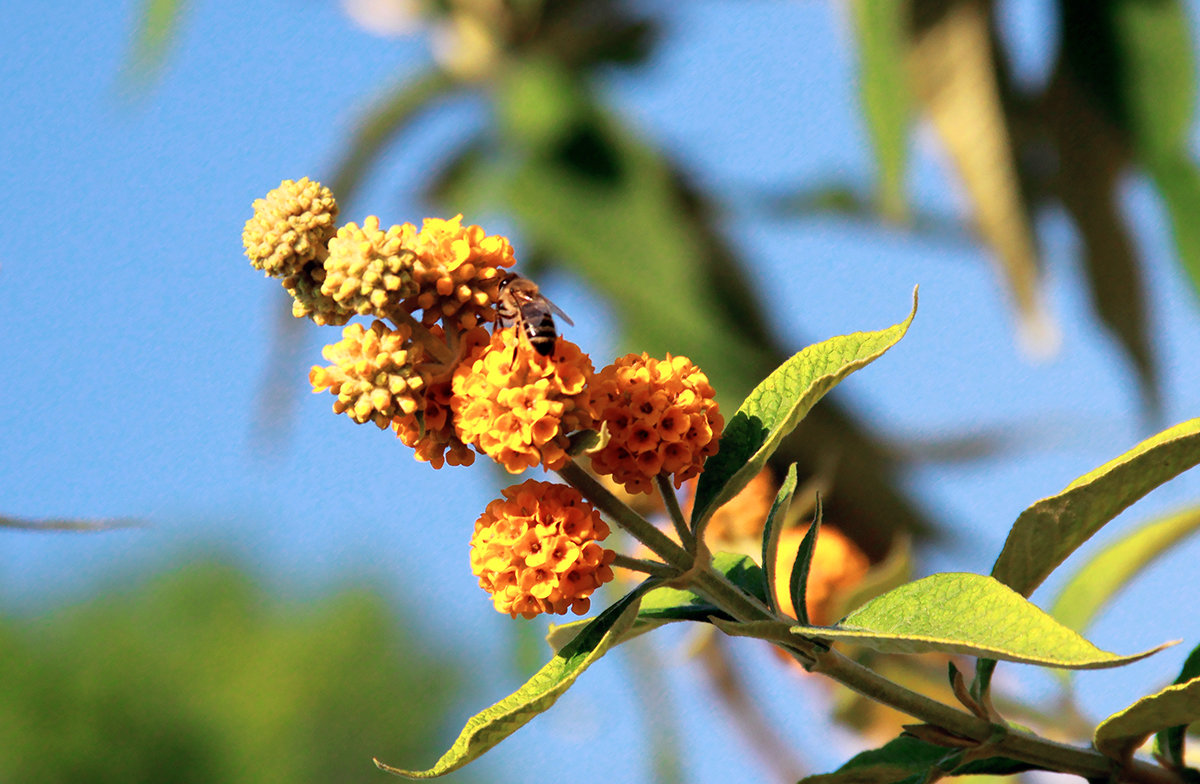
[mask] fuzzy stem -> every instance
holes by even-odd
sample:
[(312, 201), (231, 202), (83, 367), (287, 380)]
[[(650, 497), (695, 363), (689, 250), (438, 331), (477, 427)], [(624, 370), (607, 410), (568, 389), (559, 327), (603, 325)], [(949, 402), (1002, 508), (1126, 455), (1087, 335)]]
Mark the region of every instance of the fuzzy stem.
[(612, 565), (644, 573), (669, 580), (679, 576), (679, 571), (671, 566), (659, 562), (636, 558), (617, 553)]
[(654, 477), (654, 481), (674, 526), (677, 535), (685, 548), (689, 550), (694, 550), (694, 539), (685, 519), (679, 504), (678, 498), (667, 475), (660, 473)]
[(693, 566), (693, 560), (686, 550), (619, 499), (575, 462), (571, 460), (556, 471), (566, 482), (576, 488), (587, 499), (614, 522), (652, 550), (658, 556), (670, 566), (682, 572)]

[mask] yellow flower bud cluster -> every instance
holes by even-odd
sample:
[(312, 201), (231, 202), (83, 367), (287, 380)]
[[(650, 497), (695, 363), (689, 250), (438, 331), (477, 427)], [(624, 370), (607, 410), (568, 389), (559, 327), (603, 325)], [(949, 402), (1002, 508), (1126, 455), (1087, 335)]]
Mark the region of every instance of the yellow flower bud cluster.
[(272, 277), (279, 277), (295, 299), (293, 314), (323, 324), (342, 325), (355, 314), (388, 319), (401, 310), (410, 315), (421, 310), (421, 322), (428, 327), (440, 322), (454, 335), (493, 321), (499, 285), (515, 261), (511, 245), (503, 236), (487, 236), (480, 226), (462, 226), (462, 215), (450, 220), (426, 219), (420, 232), (409, 222), (383, 229), (376, 215), (338, 229), (334, 223), (339, 209), (330, 190), (307, 178), (286, 181), (254, 203), (254, 214), (243, 227), (243, 244), (252, 264)]
[(283, 286), (294, 297), (293, 314), (297, 317), (308, 317), (320, 325), (343, 325), (352, 315), (321, 290), (326, 275), (324, 262), (328, 254), (328, 243), (336, 230), (334, 222), (339, 209), (332, 193), (319, 183), (303, 178), (297, 181), (286, 180), (264, 197), (254, 201), (254, 216), (246, 222), (243, 232), (243, 245), (252, 265), (273, 277), (281, 278)]
[(616, 554), (599, 544), (609, 535), (609, 527), (578, 491), (569, 486), (530, 480), (502, 491), (502, 498), (490, 502), (476, 523), (471, 545), (471, 567), (482, 588), (490, 594), (498, 611), (530, 618), (542, 613), (565, 614), (568, 610), (581, 615), (589, 610), (591, 592), (614, 577), (611, 566)]
[(345, 413), (356, 423), (372, 422), (382, 429), (388, 427), (397, 417), (412, 415), (422, 403), (422, 389), (426, 383), (416, 370), (425, 353), (420, 345), (412, 342), (410, 330), (402, 326), (394, 331), (381, 321), (375, 320), (367, 330), (357, 322), (344, 327), (342, 340), (325, 348), (322, 355), (334, 364), (326, 367), (313, 366), (309, 378), (315, 393), (327, 389), (338, 398), (334, 405), (334, 413)]
[(411, 244), (415, 229), (411, 224), (390, 227), (386, 232), (382, 230), (377, 216), (368, 216), (361, 228), (355, 222), (344, 225), (329, 242), (321, 293), (335, 300), (344, 309), (361, 315), (384, 314), (403, 300), (414, 295), (418, 288), (412, 274), (414, 252), (406, 246)]

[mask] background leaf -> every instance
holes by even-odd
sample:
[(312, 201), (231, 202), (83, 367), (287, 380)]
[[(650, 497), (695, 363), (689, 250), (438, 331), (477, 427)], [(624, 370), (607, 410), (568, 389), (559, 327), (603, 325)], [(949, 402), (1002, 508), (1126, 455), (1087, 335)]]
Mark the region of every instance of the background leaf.
[(964, 0), (960, 2), (914, 3), (912, 39), (908, 60), (914, 92), (924, 106), (969, 195), (979, 232), (995, 257), (1017, 311), (1024, 340), (1029, 348), (1042, 355), (1057, 348), (1057, 336), (1042, 305), (1038, 276), (1036, 247), (1017, 173), (1008, 126), (997, 83), (987, 2)]
[(833, 627), (792, 627), (794, 633), (834, 640), (855, 642), (883, 652), (912, 654), (934, 651), (984, 656), (994, 659), (1074, 669), (1095, 669), (1123, 665), (1151, 655), (1165, 646), (1125, 657), (1101, 650), (992, 577), (965, 573), (945, 573), (932, 575), (893, 590), (867, 603)]
[(1200, 419), (1192, 419), (1163, 431), (1073, 482), (1059, 494), (1042, 500), (1022, 512), (1010, 531), (1003, 549), (992, 569), (992, 576), (1028, 597), (1054, 569), (1081, 544), (1123, 510), (1151, 490), (1200, 462)]
[(851, 0), (849, 5), (858, 41), (860, 98), (878, 169), (876, 208), (883, 217), (894, 222), (906, 222), (909, 213), (904, 180), (907, 167), (907, 148), (911, 98), (904, 62), (907, 2), (903, 0)]
[(1081, 632), (1087, 629), (1097, 613), (1110, 601), (1113, 596), (1157, 558), (1183, 539), (1195, 533), (1200, 526), (1200, 508), (1192, 508), (1151, 522), (1125, 534), (1111, 543), (1089, 560), (1066, 582), (1050, 611), (1052, 615), (1067, 626)]

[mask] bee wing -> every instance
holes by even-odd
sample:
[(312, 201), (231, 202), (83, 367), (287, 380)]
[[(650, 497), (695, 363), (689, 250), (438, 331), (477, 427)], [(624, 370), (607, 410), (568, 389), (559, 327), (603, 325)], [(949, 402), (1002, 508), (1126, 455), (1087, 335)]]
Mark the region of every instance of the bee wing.
[(555, 314), (563, 319), (569, 326), (574, 326), (574, 322), (565, 312), (546, 297), (542, 296), (541, 299), (553, 312)]

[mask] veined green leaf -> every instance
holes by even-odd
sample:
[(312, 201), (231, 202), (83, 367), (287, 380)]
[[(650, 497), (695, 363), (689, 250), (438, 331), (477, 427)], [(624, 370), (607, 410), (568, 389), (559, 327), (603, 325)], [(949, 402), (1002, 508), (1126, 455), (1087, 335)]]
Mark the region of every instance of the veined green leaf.
[(1200, 419), (1192, 419), (1166, 430), (1074, 481), (1058, 494), (1037, 502), (1018, 517), (992, 570), (992, 576), (1028, 597), (1056, 567), (1080, 545), (1119, 513), (1151, 490), (1200, 462)]
[(1184, 726), (1200, 719), (1200, 677), (1182, 683), (1171, 685), (1156, 693), (1142, 698), (1127, 708), (1106, 719), (1097, 727), (1093, 739), (1095, 747), (1109, 757), (1120, 760), (1130, 754), (1152, 734), (1171, 727)]
[(946, 573), (933, 575), (900, 587), (874, 599), (832, 627), (793, 626), (793, 634), (857, 643), (887, 653), (914, 653), (937, 652), (967, 654), (994, 659), (1073, 669), (1096, 669), (1123, 665), (1151, 655), (1165, 646), (1129, 656), (1122, 656), (1101, 650), (992, 577), (966, 573)]
[(1049, 612), (1066, 626), (1082, 632), (1089, 626), (1097, 613), (1126, 584), (1173, 545), (1200, 529), (1200, 508), (1192, 508), (1146, 524), (1114, 541), (1079, 569), (1066, 583)]
[[(1157, 733), (1155, 741), (1156, 752), (1177, 766), (1181, 767), (1185, 764), (1184, 753), (1184, 740), (1187, 729), (1187, 724), (1181, 724), (1164, 729)], [(1200, 677), (1200, 646), (1196, 646), (1189, 655), (1174, 683), (1179, 685)]]
[[(623, 642), (667, 623), (677, 621), (707, 621), (713, 617), (732, 620), (727, 614), (693, 592), (661, 585), (646, 593), (642, 599), (636, 620), (618, 642)], [(719, 552), (713, 556), (713, 567), (735, 585), (763, 602), (767, 602), (763, 572), (753, 559), (741, 554)], [(565, 624), (552, 625), (547, 635), (547, 640), (551, 647), (557, 649), (569, 642), (590, 621), (586, 619)]]
[(410, 779), (436, 778), (458, 769), (477, 758), (554, 704), (586, 669), (618, 642), (634, 621), (640, 597), (654, 584), (647, 581), (587, 623), (575, 638), (516, 692), (470, 719), (451, 748), (430, 769), (413, 771), (396, 768), (375, 760), (375, 764), (382, 770)]
[(916, 313), (918, 292), (914, 288), (912, 309), (905, 321), (883, 330), (836, 337), (807, 347), (786, 361), (753, 390), (725, 427), (718, 453), (708, 460), (698, 483), (692, 525), (697, 537), (702, 536), (704, 526), (713, 512), (743, 489), (761, 469), (784, 437), (791, 432), (817, 401), (845, 377), (881, 356), (904, 336)]
[(906, 76), (905, 0), (852, 0), (850, 7), (858, 41), (860, 101), (879, 170), (877, 193), (877, 210), (887, 219), (898, 222), (908, 220), (908, 208), (904, 187), (907, 158), (908, 127), (912, 101)]
[(881, 747), (857, 754), (833, 773), (804, 777), (798, 784), (894, 784), (912, 777), (921, 777), (935, 767), (951, 776), (981, 774), (1006, 775), (1035, 768), (1025, 763), (999, 757), (976, 760), (963, 765), (953, 764), (959, 752), (908, 736), (900, 736)]
[(776, 564), (779, 540), (783, 525), (797, 482), (796, 464), (791, 464), (788, 469), (787, 473), (768, 514), (764, 528), (762, 547), (762, 563), (768, 606), (774, 611), (778, 611), (779, 605), (776, 597), (775, 580)]
[(795, 616), (802, 626), (810, 623), (807, 610), (807, 583), (812, 559), (820, 532), (822, 520), (822, 506), (819, 494), (817, 494), (813, 521), (801, 540), (789, 579), (789, 591)]

